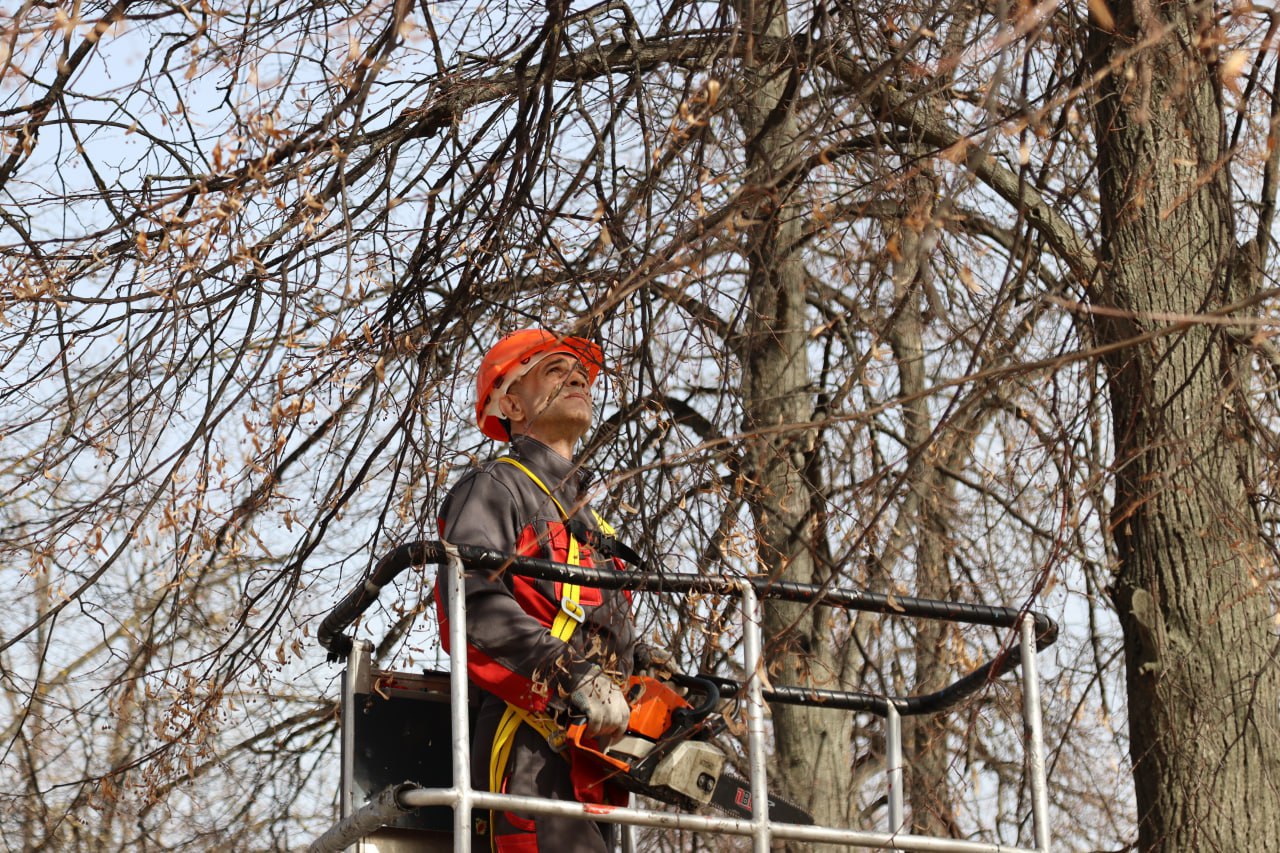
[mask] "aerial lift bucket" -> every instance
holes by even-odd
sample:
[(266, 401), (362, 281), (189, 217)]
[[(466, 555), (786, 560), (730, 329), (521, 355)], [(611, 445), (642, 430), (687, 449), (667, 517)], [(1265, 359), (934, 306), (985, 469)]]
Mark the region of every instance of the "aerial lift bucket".
[[(1054, 642), (1058, 628), (1046, 615), (1026, 610), (895, 596), (751, 578), (721, 578), (679, 573), (623, 572), (577, 567), (470, 547), (423, 541), (399, 546), (380, 560), (371, 575), (341, 601), (319, 627), (316, 638), (332, 657), (347, 658), (342, 701), (342, 819), (310, 847), (316, 853), (353, 848), (361, 853), (470, 850), (467, 812), (503, 806), (533, 813), (553, 813), (625, 824), (752, 836), (757, 853), (769, 850), (772, 839), (838, 843), (888, 849), (937, 851), (941, 853), (1049, 852), (1050, 844), (1036, 652)], [(745, 619), (745, 672), (757, 671), (761, 654), (759, 599), (768, 597), (906, 618), (922, 618), (1017, 629), (1018, 635), (998, 655), (938, 692), (901, 697), (790, 686), (763, 687), (757, 678), (743, 684), (709, 675), (722, 689), (744, 695), (748, 718), (748, 753), (755, 802), (768, 799), (764, 768), (764, 702), (812, 705), (874, 714), (886, 722), (889, 832), (771, 823), (764, 808), (754, 821), (624, 808), (601, 814), (579, 804), (477, 792), (453, 779), (453, 768), (467, 766), (468, 746), (455, 732), (474, 723), (472, 692), (449, 674), (383, 672), (372, 667), (370, 643), (353, 641), (343, 633), (377, 598), (380, 590), (410, 565), (447, 564), (455, 580), (449, 602), (455, 666), (463, 668), (465, 605), (460, 594), (463, 564), (530, 577), (652, 592), (727, 594), (742, 597)], [(943, 712), (1021, 664), (1024, 712), (1035, 847), (1027, 848), (910, 835), (904, 821), (901, 717)]]
[(345, 820), (389, 790), (385, 813), (378, 817), (370, 815), (367, 826), (351, 834), (355, 853), (433, 853), (453, 850), (453, 816), (448, 805), (404, 810), (395, 801), (394, 792), (409, 782), (412, 787), (445, 788), (452, 787), (450, 682), (448, 673), (430, 672), (414, 673), (377, 670), (372, 663), (372, 645), (366, 641), (355, 641), (343, 675), (340, 713), (342, 740), (341, 813)]

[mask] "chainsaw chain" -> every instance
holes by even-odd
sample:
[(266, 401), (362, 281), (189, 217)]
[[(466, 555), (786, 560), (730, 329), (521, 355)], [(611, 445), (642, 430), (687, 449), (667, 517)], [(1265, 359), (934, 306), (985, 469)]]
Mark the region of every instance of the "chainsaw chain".
[[(700, 803), (689, 798), (664, 789), (653, 788), (631, 779), (625, 779), (624, 786), (633, 793), (673, 806), (683, 811), (694, 813), (701, 811), (712, 811), (726, 817), (737, 819), (750, 819), (739, 812), (735, 812), (714, 802)], [(771, 802), (781, 804), (803, 814), (807, 813), (805, 809), (789, 799), (770, 791), (769, 798)], [(721, 779), (729, 778), (734, 783), (750, 789), (748, 782), (733, 774), (722, 774)]]
[(677, 794), (665, 789), (654, 788), (625, 777), (618, 777), (626, 789), (634, 793), (665, 804), (674, 806), (682, 811), (695, 812), (703, 805), (687, 797)]
[[(803, 815), (808, 815), (807, 810), (793, 801), (770, 790), (768, 796), (771, 806), (775, 804), (785, 806)], [(727, 817), (741, 819), (750, 819), (740, 813), (735, 812), (714, 802), (710, 802), (700, 807), (715, 811)], [(720, 778), (721, 782), (726, 779), (748, 790), (752, 789), (750, 783), (735, 774), (729, 773), (723, 773)], [(776, 816), (771, 808), (770, 820), (777, 820)], [(814, 823), (813, 819), (810, 817), (808, 824)]]

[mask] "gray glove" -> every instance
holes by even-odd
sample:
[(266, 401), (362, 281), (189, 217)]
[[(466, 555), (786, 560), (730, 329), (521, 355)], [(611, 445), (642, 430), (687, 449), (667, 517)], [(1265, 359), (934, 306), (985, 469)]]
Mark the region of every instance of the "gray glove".
[(593, 665), (582, 678), (569, 696), (570, 702), (587, 717), (585, 732), (606, 748), (624, 735), (629, 721), (630, 709), (622, 692), (616, 683), (597, 666)]

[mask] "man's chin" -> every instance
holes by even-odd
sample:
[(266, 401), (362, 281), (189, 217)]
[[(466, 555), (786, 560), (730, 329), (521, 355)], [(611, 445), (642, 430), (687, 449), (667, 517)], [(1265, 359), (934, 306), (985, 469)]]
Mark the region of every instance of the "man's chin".
[(544, 411), (537, 419), (544, 429), (554, 424), (558, 426), (557, 432), (577, 431), (579, 438), (587, 433), (592, 423), (594, 412), (590, 410), (584, 411), (576, 407), (556, 407), (556, 409)]

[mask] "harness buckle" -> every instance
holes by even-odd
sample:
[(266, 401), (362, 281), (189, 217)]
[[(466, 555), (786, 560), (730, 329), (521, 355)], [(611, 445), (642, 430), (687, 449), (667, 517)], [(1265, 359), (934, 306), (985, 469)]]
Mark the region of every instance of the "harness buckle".
[(550, 730), (546, 735), (546, 740), (548, 745), (552, 752), (558, 754), (563, 752), (569, 744), (569, 740), (567, 734), (564, 730), (557, 727)]
[(579, 602), (566, 595), (560, 600), (560, 608), (562, 612), (577, 623), (582, 624), (585, 619), (585, 610)]

